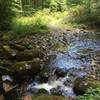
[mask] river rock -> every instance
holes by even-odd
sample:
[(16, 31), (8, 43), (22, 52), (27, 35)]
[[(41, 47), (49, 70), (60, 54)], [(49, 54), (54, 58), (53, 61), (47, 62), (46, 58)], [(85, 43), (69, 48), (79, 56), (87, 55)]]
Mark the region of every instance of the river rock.
[(63, 69), (57, 68), (55, 72), (55, 73), (57, 76), (58, 77), (64, 77), (67, 73), (67, 71)]
[(51, 94), (56, 95), (62, 95), (62, 92), (60, 88), (53, 88), (50, 90)]

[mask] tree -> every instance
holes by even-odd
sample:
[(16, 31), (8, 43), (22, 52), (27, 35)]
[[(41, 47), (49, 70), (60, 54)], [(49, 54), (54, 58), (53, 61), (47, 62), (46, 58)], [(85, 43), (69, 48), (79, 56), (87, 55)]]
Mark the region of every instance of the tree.
[(14, 0), (0, 0), (0, 30), (2, 31), (9, 30), (11, 27), (12, 20), (14, 15), (14, 10), (12, 9), (14, 6)]

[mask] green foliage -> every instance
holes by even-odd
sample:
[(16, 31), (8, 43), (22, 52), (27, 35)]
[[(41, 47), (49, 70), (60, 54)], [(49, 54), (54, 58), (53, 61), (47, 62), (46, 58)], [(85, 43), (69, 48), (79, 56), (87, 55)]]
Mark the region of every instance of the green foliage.
[(88, 9), (85, 8), (85, 6), (77, 5), (77, 6), (70, 8), (69, 12), (68, 10), (69, 14), (67, 17), (68, 17), (68, 20), (66, 21), (73, 22), (83, 22), (88, 20), (90, 16), (88, 12)]
[(0, 0), (0, 30), (4, 30), (2, 31), (10, 29), (11, 25), (10, 27), (14, 14), (14, 10), (12, 9), (14, 6), (14, 0)]
[(82, 0), (65, 0), (67, 1), (67, 5), (68, 7), (72, 7), (78, 5), (82, 3)]
[(17, 37), (21, 37), (27, 35), (38, 33), (40, 34), (43, 33), (48, 33), (53, 30), (48, 26), (52, 25), (51, 26), (55, 24), (56, 22), (57, 27), (59, 24), (59, 28), (61, 24), (58, 22), (63, 19), (64, 16), (66, 16), (66, 12), (51, 12), (50, 9), (43, 9), (45, 10), (40, 10), (35, 13), (33, 14), (35, 15), (29, 16), (21, 16), (16, 18), (16, 21), (15, 19), (12, 26), (12, 30), (13, 34), (11, 36)]
[(99, 24), (100, 26), (100, 1), (98, 0), (94, 1), (94, 0), (93, 1), (89, 0), (84, 0), (79, 3), (78, 1), (77, 3), (73, 2), (73, 4), (71, 1), (69, 2), (75, 6), (70, 6), (68, 12), (69, 13), (65, 20), (67, 20), (64, 22), (69, 23), (69, 22), (76, 23), (87, 23), (85, 24), (92, 26), (90, 25), (94, 25)]
[(90, 88), (89, 88), (85, 94), (81, 96), (79, 96), (78, 95), (77, 100), (100, 100), (100, 88), (94, 88), (96, 89)]
[(33, 16), (29, 17), (25, 16), (27, 17), (23, 16), (21, 17), (17, 17), (15, 21), (13, 22), (12, 29), (14, 33), (15, 38), (16, 37), (25, 36), (27, 34), (43, 33), (45, 33), (49, 32), (49, 31), (47, 27), (48, 24), (51, 19), (49, 15), (49, 14), (48, 10), (44, 10), (46, 11), (40, 11), (36, 12)]
[(51, 12), (52, 11), (65, 11), (66, 9), (66, 0), (51, 0), (50, 5)]

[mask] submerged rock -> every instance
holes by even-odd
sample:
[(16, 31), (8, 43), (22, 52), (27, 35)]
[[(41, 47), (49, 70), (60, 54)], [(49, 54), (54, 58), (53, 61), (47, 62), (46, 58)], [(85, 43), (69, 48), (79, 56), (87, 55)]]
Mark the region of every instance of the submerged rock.
[(38, 92), (38, 94), (49, 94), (47, 90), (43, 89), (39, 89)]
[(63, 90), (62, 92), (61, 87), (56, 87), (58, 88), (52, 88), (50, 91), (52, 95), (62, 95)]

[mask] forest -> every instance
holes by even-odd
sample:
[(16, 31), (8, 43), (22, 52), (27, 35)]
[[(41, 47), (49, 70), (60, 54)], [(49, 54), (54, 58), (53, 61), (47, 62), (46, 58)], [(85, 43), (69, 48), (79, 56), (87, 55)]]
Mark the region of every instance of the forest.
[(0, 100), (100, 100), (100, 0), (0, 0)]

